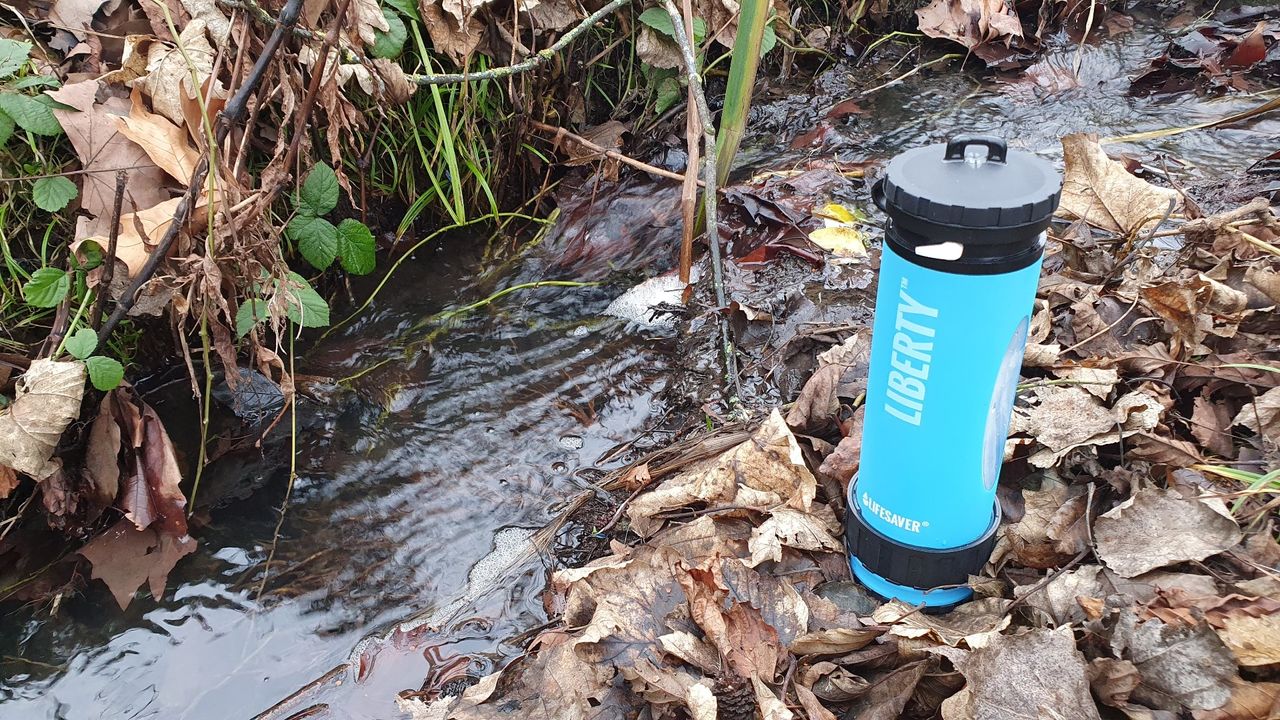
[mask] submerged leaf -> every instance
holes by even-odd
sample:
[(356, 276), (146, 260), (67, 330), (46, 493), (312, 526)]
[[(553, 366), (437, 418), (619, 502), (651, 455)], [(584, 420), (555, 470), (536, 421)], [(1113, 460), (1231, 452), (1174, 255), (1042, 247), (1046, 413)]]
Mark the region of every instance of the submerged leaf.
[(196, 542), (188, 536), (171, 536), (159, 533), (152, 529), (138, 530), (126, 519), (122, 519), (79, 551), (92, 565), (92, 578), (104, 580), (122, 610), (128, 607), (137, 588), (146, 583), (155, 599), (160, 600), (163, 596), (167, 576), (178, 560), (196, 550)]

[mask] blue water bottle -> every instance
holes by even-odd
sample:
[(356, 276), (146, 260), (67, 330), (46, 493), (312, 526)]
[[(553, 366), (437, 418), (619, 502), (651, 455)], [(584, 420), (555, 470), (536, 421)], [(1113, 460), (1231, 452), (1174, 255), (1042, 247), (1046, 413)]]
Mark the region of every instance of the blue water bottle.
[(854, 576), (877, 595), (931, 608), (945, 608), (970, 598), (967, 576), (978, 573), (991, 555), (1001, 517), (995, 491), (1038, 280), (1046, 230), (1060, 198), (1062, 178), (1051, 164), (1029, 153), (1007, 148), (1003, 138), (965, 135), (946, 143), (913, 149), (894, 158), (874, 190), (875, 201), (888, 216), (879, 275), (859, 473), (849, 489), (846, 537)]

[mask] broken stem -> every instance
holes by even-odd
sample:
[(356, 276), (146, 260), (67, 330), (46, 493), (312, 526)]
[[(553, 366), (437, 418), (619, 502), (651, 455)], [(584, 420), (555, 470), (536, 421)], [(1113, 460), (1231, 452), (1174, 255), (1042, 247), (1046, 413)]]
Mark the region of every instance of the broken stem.
[(722, 312), (727, 306), (723, 278), (723, 274), (717, 217), (716, 140), (713, 116), (709, 108), (691, 42), (686, 33), (681, 12), (672, 0), (664, 0), (663, 5), (672, 19), (676, 42), (680, 47), (684, 61), (689, 89), (694, 98), (696, 111), (699, 115), (703, 131), (704, 157), (703, 163), (704, 185), (704, 212), (706, 223), (706, 240), (710, 250), (714, 291), (717, 305), (716, 310), (721, 339), (721, 348), (725, 365), (726, 378), (734, 385), (735, 397), (739, 396), (735, 353), (730, 337), (726, 318)]
[(90, 326), (96, 333), (101, 325), (107, 299), (110, 294), (110, 287), (114, 277), (114, 267), (117, 250), (123, 199), (127, 181), (127, 173), (122, 170), (116, 173), (116, 185), (113, 204), (113, 211), (108, 240), (108, 244), (103, 260), (103, 271), (98, 287), (98, 291), (93, 312), (90, 317)]
[(677, 181), (684, 181), (685, 176), (643, 162), (606, 148), (563, 128), (534, 120), (529, 123), (534, 129), (544, 132), (555, 134), (557, 140), (562, 139), (567, 139), (593, 152), (654, 175)]
[[(691, 273), (693, 239), (697, 229), (697, 211), (696, 204), (700, 182), (697, 177), (699, 158), (699, 148), (698, 139), (702, 132), (698, 113), (686, 111), (686, 132), (687, 158), (686, 167), (682, 183), (681, 202), (683, 228), (679, 256), (679, 281), (688, 289)], [(691, 0), (682, 0), (682, 9), (686, 36), (692, 36), (693, 32)], [(696, 102), (691, 88), (688, 92), (687, 108), (693, 108)]]

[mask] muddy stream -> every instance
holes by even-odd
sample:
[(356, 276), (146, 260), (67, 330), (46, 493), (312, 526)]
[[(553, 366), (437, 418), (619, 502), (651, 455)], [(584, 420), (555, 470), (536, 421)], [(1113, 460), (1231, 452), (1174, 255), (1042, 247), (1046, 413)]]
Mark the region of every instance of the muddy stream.
[[(504, 272), (481, 260), (485, 233), (459, 234), (420, 249), (358, 319), (321, 340), (310, 339), (297, 368), (307, 397), (299, 405), (297, 478), (264, 594), (257, 587), (288, 478), (287, 428), (261, 452), (250, 449), (219, 458), (202, 482), (208, 525), (194, 531), (201, 548), (176, 566), (161, 603), (141, 593), (122, 614), (100, 582), (57, 608), (8, 607), (0, 627), (0, 717), (31, 719), (251, 718), (353, 656), (360, 657), (362, 639), (391, 632), (393, 637), (360, 681), (344, 673), (330, 678), (324, 696), (333, 717), (395, 718), (394, 695), (435, 679), (484, 675), (521, 650), (511, 639), (547, 621), (540, 599), (550, 558), (520, 558), (529, 538), (599, 474), (662, 442), (656, 427), (672, 404), (665, 395), (681, 366), (673, 331), (641, 329), (603, 313), (611, 300), (644, 276), (671, 266), (679, 223), (648, 223), (642, 210), (675, 203), (675, 187), (633, 188), (629, 202), (571, 219), (575, 227), (553, 231), (523, 262)], [(1155, 22), (1139, 20), (1135, 31), (1084, 47), (1078, 88), (995, 81), (975, 73), (923, 72), (857, 100), (861, 113), (829, 121), (824, 110), (908, 70), (918, 57), (879, 75), (836, 67), (817, 78), (807, 94), (760, 97), (743, 161), (755, 169), (792, 167), (820, 152), (847, 160), (876, 159), (962, 131), (1001, 133), (1015, 145), (1060, 160), (1059, 136), (1081, 130), (1112, 136), (1212, 120), (1259, 105), (1260, 97), (1128, 96), (1129, 80), (1166, 46)], [(1181, 163), (1177, 174), (1205, 181), (1230, 178), (1275, 149), (1280, 120), (1273, 116), (1229, 128), (1186, 133), (1127, 148), (1151, 163), (1162, 154)], [(516, 293), (466, 316), (427, 345), (423, 319), (520, 281), (585, 278), (605, 282), (588, 288), (542, 288)], [(557, 268), (570, 243), (620, 232), (625, 224), (635, 236), (632, 251)], [(148, 398), (171, 417), (190, 412), (190, 387), (174, 379)], [(1047, 61), (1067, 71), (1076, 60), (1076, 46), (1062, 39)], [(353, 297), (367, 297), (371, 283), (354, 286)]]

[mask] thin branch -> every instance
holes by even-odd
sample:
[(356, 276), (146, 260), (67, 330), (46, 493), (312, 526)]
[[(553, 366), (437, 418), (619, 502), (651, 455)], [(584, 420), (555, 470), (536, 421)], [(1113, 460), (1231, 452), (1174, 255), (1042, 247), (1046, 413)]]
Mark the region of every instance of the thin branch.
[[(90, 325), (96, 333), (101, 325), (114, 274), (122, 210), (123, 196), (126, 188), (127, 174), (124, 170), (117, 172), (112, 218), (108, 239), (108, 244), (103, 260), (103, 269), (94, 308), (90, 318)], [(103, 347), (100, 341), (99, 348)]]
[(683, 56), (689, 89), (694, 98), (703, 130), (704, 158), (704, 212), (706, 224), (706, 240), (710, 249), (714, 290), (721, 338), (721, 348), (725, 364), (726, 377), (737, 391), (739, 381), (735, 353), (730, 337), (727, 320), (722, 311), (728, 306), (725, 295), (717, 212), (718, 198), (716, 172), (717, 165), (715, 128), (713, 117), (706, 99), (702, 81), (689, 37), (685, 32), (682, 13), (672, 0), (664, 0), (663, 5), (672, 20), (675, 37)]
[[(685, 176), (640, 161), (599, 145), (581, 136), (559, 127), (537, 121), (529, 122), (533, 128), (540, 131), (555, 134), (557, 140), (562, 139), (567, 139), (593, 152), (654, 175), (673, 180), (683, 182)], [(704, 183), (699, 182), (699, 187)]]
[(104, 324), (99, 334), (99, 342), (104, 344), (135, 303), (139, 292), (155, 273), (185, 225), (200, 196), (210, 165), (210, 151), (221, 146), (233, 126), (241, 124), (245, 118), (249, 100), (256, 90), (281, 43), (297, 23), (302, 7), (302, 0), (289, 0), (283, 9), (275, 29), (265, 44), (246, 80), (219, 115), (214, 142), (202, 156), (194, 170), (186, 191), (174, 212), (173, 219), (162, 238), (150, 255), (143, 267), (118, 302), (111, 316)]

